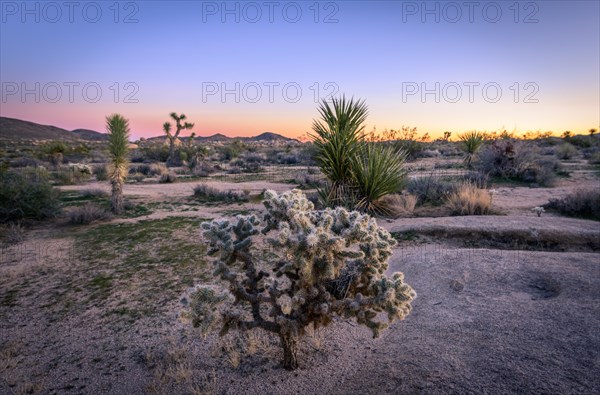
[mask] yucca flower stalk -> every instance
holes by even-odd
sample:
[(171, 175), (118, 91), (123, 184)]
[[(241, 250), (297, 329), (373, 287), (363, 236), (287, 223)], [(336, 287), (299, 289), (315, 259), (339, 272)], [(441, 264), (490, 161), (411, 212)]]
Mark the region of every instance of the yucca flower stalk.
[(106, 118), (106, 125), (109, 137), (109, 143), (108, 148), (110, 161), (109, 166), (109, 178), (112, 188), (111, 209), (116, 214), (122, 213), (123, 209), (123, 186), (127, 174), (129, 162), (128, 160), (129, 142), (129, 121), (121, 115), (114, 114)]

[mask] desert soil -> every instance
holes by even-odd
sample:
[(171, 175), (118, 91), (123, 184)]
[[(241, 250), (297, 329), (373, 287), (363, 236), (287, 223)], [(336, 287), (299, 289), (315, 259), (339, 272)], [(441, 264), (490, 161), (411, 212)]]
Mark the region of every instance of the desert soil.
[[(220, 338), (213, 334), (204, 337), (181, 318), (181, 302), (185, 289), (171, 272), (155, 265), (153, 277), (140, 276), (151, 267), (147, 262), (128, 272), (132, 254), (115, 244), (115, 255), (108, 264), (99, 257), (90, 258), (96, 250), (105, 252), (107, 241), (93, 242), (95, 225), (77, 230), (54, 224), (30, 230), (24, 243), (3, 248), (0, 263), (0, 393), (88, 394), (199, 393), (234, 394), (409, 394), (555, 393), (586, 394), (600, 393), (600, 278), (600, 223), (545, 214), (538, 219), (529, 209), (576, 189), (588, 176), (564, 181), (556, 188), (499, 187), (493, 203), (504, 216), (423, 218), (380, 220), (380, 224), (402, 238), (391, 260), (389, 272), (402, 271), (418, 295), (408, 319), (395, 323), (376, 340), (366, 328), (342, 320), (303, 339), (299, 370), (291, 372), (279, 368), (281, 356), (277, 341), (261, 333)], [(191, 195), (193, 183), (127, 185), (124, 194), (147, 201), (179, 200)], [(132, 226), (144, 220), (156, 220), (185, 215), (191, 218), (213, 218), (239, 205), (208, 207), (185, 213), (164, 209), (140, 218), (111, 221), (116, 226)], [(256, 194), (266, 188), (285, 191), (291, 184), (219, 182), (212, 185), (221, 189), (249, 189)], [(169, 233), (178, 242), (200, 240), (196, 224), (187, 231), (182, 228)], [(199, 281), (210, 281), (206, 274), (187, 266), (185, 274)], [(66, 190), (106, 188), (106, 184), (64, 187)], [(165, 240), (158, 233), (147, 237), (145, 247)], [(132, 256), (151, 262), (143, 247)], [(150, 252), (160, 257), (170, 257), (168, 249)], [(104, 281), (109, 282), (110, 293), (102, 293)], [(259, 205), (246, 204), (244, 209), (259, 210)]]

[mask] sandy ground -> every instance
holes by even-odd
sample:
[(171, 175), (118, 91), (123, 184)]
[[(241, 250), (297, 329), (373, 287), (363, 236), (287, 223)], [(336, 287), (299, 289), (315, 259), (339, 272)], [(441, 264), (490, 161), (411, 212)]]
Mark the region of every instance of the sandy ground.
[[(407, 320), (396, 323), (378, 339), (372, 339), (368, 330), (350, 322), (339, 321), (304, 340), (298, 371), (288, 372), (279, 367), (280, 352), (276, 342), (259, 333), (243, 341), (245, 345), (237, 352), (239, 337), (203, 337), (179, 319), (180, 303), (176, 298), (161, 301), (161, 313), (131, 321), (107, 314), (102, 305), (73, 306), (66, 312), (48, 304), (67, 278), (69, 286), (87, 271), (86, 263), (72, 260), (74, 236), (48, 228), (34, 229), (23, 244), (3, 248), (0, 263), (0, 394), (22, 393), (115, 394), (170, 393), (262, 394), (406, 394), (559, 393), (582, 394), (600, 393), (600, 254), (577, 238), (594, 241), (600, 234), (599, 223), (547, 215), (535, 217), (529, 209), (575, 189), (579, 184), (567, 180), (554, 189), (500, 188), (493, 201), (507, 216), (400, 219), (379, 222), (392, 232), (423, 234), (427, 238), (401, 242), (390, 261), (390, 272), (401, 270), (419, 295)], [(150, 200), (190, 197), (194, 183), (126, 185), (124, 194)], [(213, 183), (219, 189), (288, 190), (290, 184), (254, 183)], [(534, 234), (543, 243), (528, 249), (508, 249), (507, 236)], [(498, 244), (492, 248), (465, 248), (451, 240), (478, 240), (497, 237)], [(221, 209), (212, 207), (184, 215), (204, 217), (217, 216)], [(62, 188), (66, 190), (107, 188), (105, 183)], [(24, 284), (13, 302), (7, 291), (17, 284)], [(159, 210), (148, 218), (153, 219), (181, 213)], [(543, 241), (549, 239), (558, 244), (552, 251), (545, 250)]]

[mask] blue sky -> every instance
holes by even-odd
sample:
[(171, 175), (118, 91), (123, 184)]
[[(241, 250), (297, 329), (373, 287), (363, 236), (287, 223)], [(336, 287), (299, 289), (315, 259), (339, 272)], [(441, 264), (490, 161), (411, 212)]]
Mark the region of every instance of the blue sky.
[[(267, 130), (295, 137), (308, 132), (316, 114), (317, 101), (333, 93), (365, 99), (370, 109), (367, 128), (389, 129), (409, 125), (435, 136), (447, 131), (510, 129), (584, 132), (599, 125), (600, 15), (599, 1), (474, 2), (471, 11), (465, 2), (348, 1), (244, 2), (157, 1), (117, 2), (78, 2), (71, 15), (65, 2), (0, 2), (0, 79), (2, 83), (1, 115), (69, 128), (103, 129), (104, 116), (117, 111), (130, 119), (135, 136), (157, 135), (170, 111), (185, 112), (196, 125), (196, 134), (255, 135)], [(23, 95), (24, 88), (39, 94), (31, 93)], [(422, 96), (423, 88), (432, 92)], [(69, 83), (73, 94), (69, 101)]]

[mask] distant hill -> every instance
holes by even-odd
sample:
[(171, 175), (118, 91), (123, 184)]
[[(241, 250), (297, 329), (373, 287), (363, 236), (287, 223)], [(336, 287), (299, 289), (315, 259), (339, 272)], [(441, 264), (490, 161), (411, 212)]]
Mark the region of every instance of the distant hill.
[(213, 135), (205, 137), (203, 136), (199, 136), (194, 139), (197, 141), (208, 142), (212, 142), (227, 141), (233, 139), (229, 137), (219, 133)]
[(91, 130), (83, 129), (76, 129), (70, 132), (76, 135), (80, 138), (86, 140), (92, 140), (101, 141), (108, 140), (108, 136), (106, 133), (102, 133)]
[(50, 125), (43, 125), (32, 122), (6, 117), (0, 117), (0, 138), (24, 140), (61, 140), (65, 141), (86, 140), (93, 140), (98, 141), (107, 140), (108, 135), (89, 130), (81, 129), (70, 131)]
[[(278, 134), (269, 132), (265, 132), (257, 136), (249, 137), (229, 137), (219, 133), (208, 136), (196, 136), (194, 141), (203, 142), (226, 142), (232, 140), (238, 140), (246, 142), (288, 142), (299, 141)], [(157, 136), (146, 139), (152, 141), (164, 141), (166, 136)], [(186, 136), (187, 137), (180, 137), (181, 141), (186, 141), (190, 138)]]

